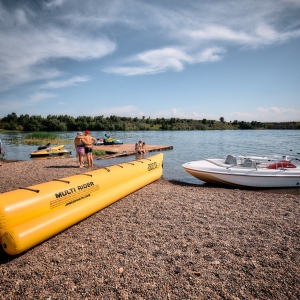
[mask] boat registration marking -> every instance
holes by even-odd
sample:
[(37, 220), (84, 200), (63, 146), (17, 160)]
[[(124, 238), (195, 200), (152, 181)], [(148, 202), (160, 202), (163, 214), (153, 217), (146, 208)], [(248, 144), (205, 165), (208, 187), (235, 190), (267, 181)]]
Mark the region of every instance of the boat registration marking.
[(154, 169), (158, 168), (158, 164), (155, 162), (148, 164), (148, 171), (154, 170)]

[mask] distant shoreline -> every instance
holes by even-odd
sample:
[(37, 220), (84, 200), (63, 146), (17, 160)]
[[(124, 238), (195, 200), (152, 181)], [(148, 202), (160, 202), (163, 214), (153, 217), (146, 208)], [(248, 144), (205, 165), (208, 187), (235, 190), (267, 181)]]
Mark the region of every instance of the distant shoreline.
[(183, 130), (187, 131), (194, 130), (238, 130), (277, 129), (283, 130), (296, 129), (300, 129), (300, 121), (278, 122), (262, 122), (254, 120), (250, 122), (246, 121), (233, 120), (227, 121), (222, 116), (217, 120), (202, 119), (198, 120), (194, 119), (168, 118), (158, 118), (154, 119), (142, 117), (143, 118), (122, 117), (113, 115), (108, 117), (100, 116), (90, 117), (92, 116), (81, 116), (79, 117), (50, 115), (46, 117), (38, 116), (18, 116), (14, 112), (0, 119), (0, 128), (10, 130), (18, 130), (22, 132), (49, 132), (80, 131), (87, 129), (91, 131), (149, 131)]

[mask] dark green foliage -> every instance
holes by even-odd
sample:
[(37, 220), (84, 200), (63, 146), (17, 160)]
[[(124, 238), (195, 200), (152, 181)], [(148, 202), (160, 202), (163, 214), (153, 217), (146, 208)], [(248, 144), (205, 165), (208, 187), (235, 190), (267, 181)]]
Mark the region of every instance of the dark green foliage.
[(48, 115), (46, 118), (39, 116), (20, 115), (19, 118), (14, 112), (1, 119), (0, 120), (0, 129), (9, 130), (16, 130), (30, 132), (65, 131), (82, 131), (86, 129), (93, 131), (128, 131), (151, 130), (223, 130), (246, 129), (300, 129), (300, 122), (265, 123), (254, 121), (250, 122), (240, 121), (226, 122), (224, 117), (220, 117), (219, 121), (203, 119), (202, 120), (171, 118), (170, 119), (162, 118), (151, 119), (144, 116), (141, 118), (121, 117), (113, 115), (108, 117), (100, 116), (90, 117), (92, 116), (81, 116), (75, 117), (64, 115)]

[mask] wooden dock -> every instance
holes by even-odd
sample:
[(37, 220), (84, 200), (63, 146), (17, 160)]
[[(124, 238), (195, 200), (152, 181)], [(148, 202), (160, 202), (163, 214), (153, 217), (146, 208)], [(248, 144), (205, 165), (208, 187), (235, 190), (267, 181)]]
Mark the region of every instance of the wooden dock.
[[(137, 154), (135, 150), (135, 145), (133, 144), (119, 144), (117, 145), (103, 145), (93, 146), (94, 151), (95, 150), (103, 150), (108, 154), (104, 156), (96, 159), (100, 160), (112, 158), (124, 156), (128, 156)], [(152, 145), (145, 145), (145, 148), (147, 152), (161, 151), (168, 150), (172, 150), (173, 146)]]

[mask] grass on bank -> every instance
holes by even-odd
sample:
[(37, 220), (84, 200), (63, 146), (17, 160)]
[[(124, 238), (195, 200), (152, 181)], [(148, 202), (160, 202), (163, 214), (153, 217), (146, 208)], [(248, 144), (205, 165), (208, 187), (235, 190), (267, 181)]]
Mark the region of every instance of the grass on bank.
[(53, 144), (69, 144), (73, 143), (73, 141), (60, 139), (60, 138), (59, 134), (54, 133), (42, 132), (34, 132), (32, 133), (26, 134), (23, 140), (21, 141), (25, 144), (32, 145), (38, 145), (50, 143)]
[(102, 150), (93, 150), (92, 154), (93, 152), (93, 155), (98, 156), (102, 156), (106, 155), (106, 151)]

